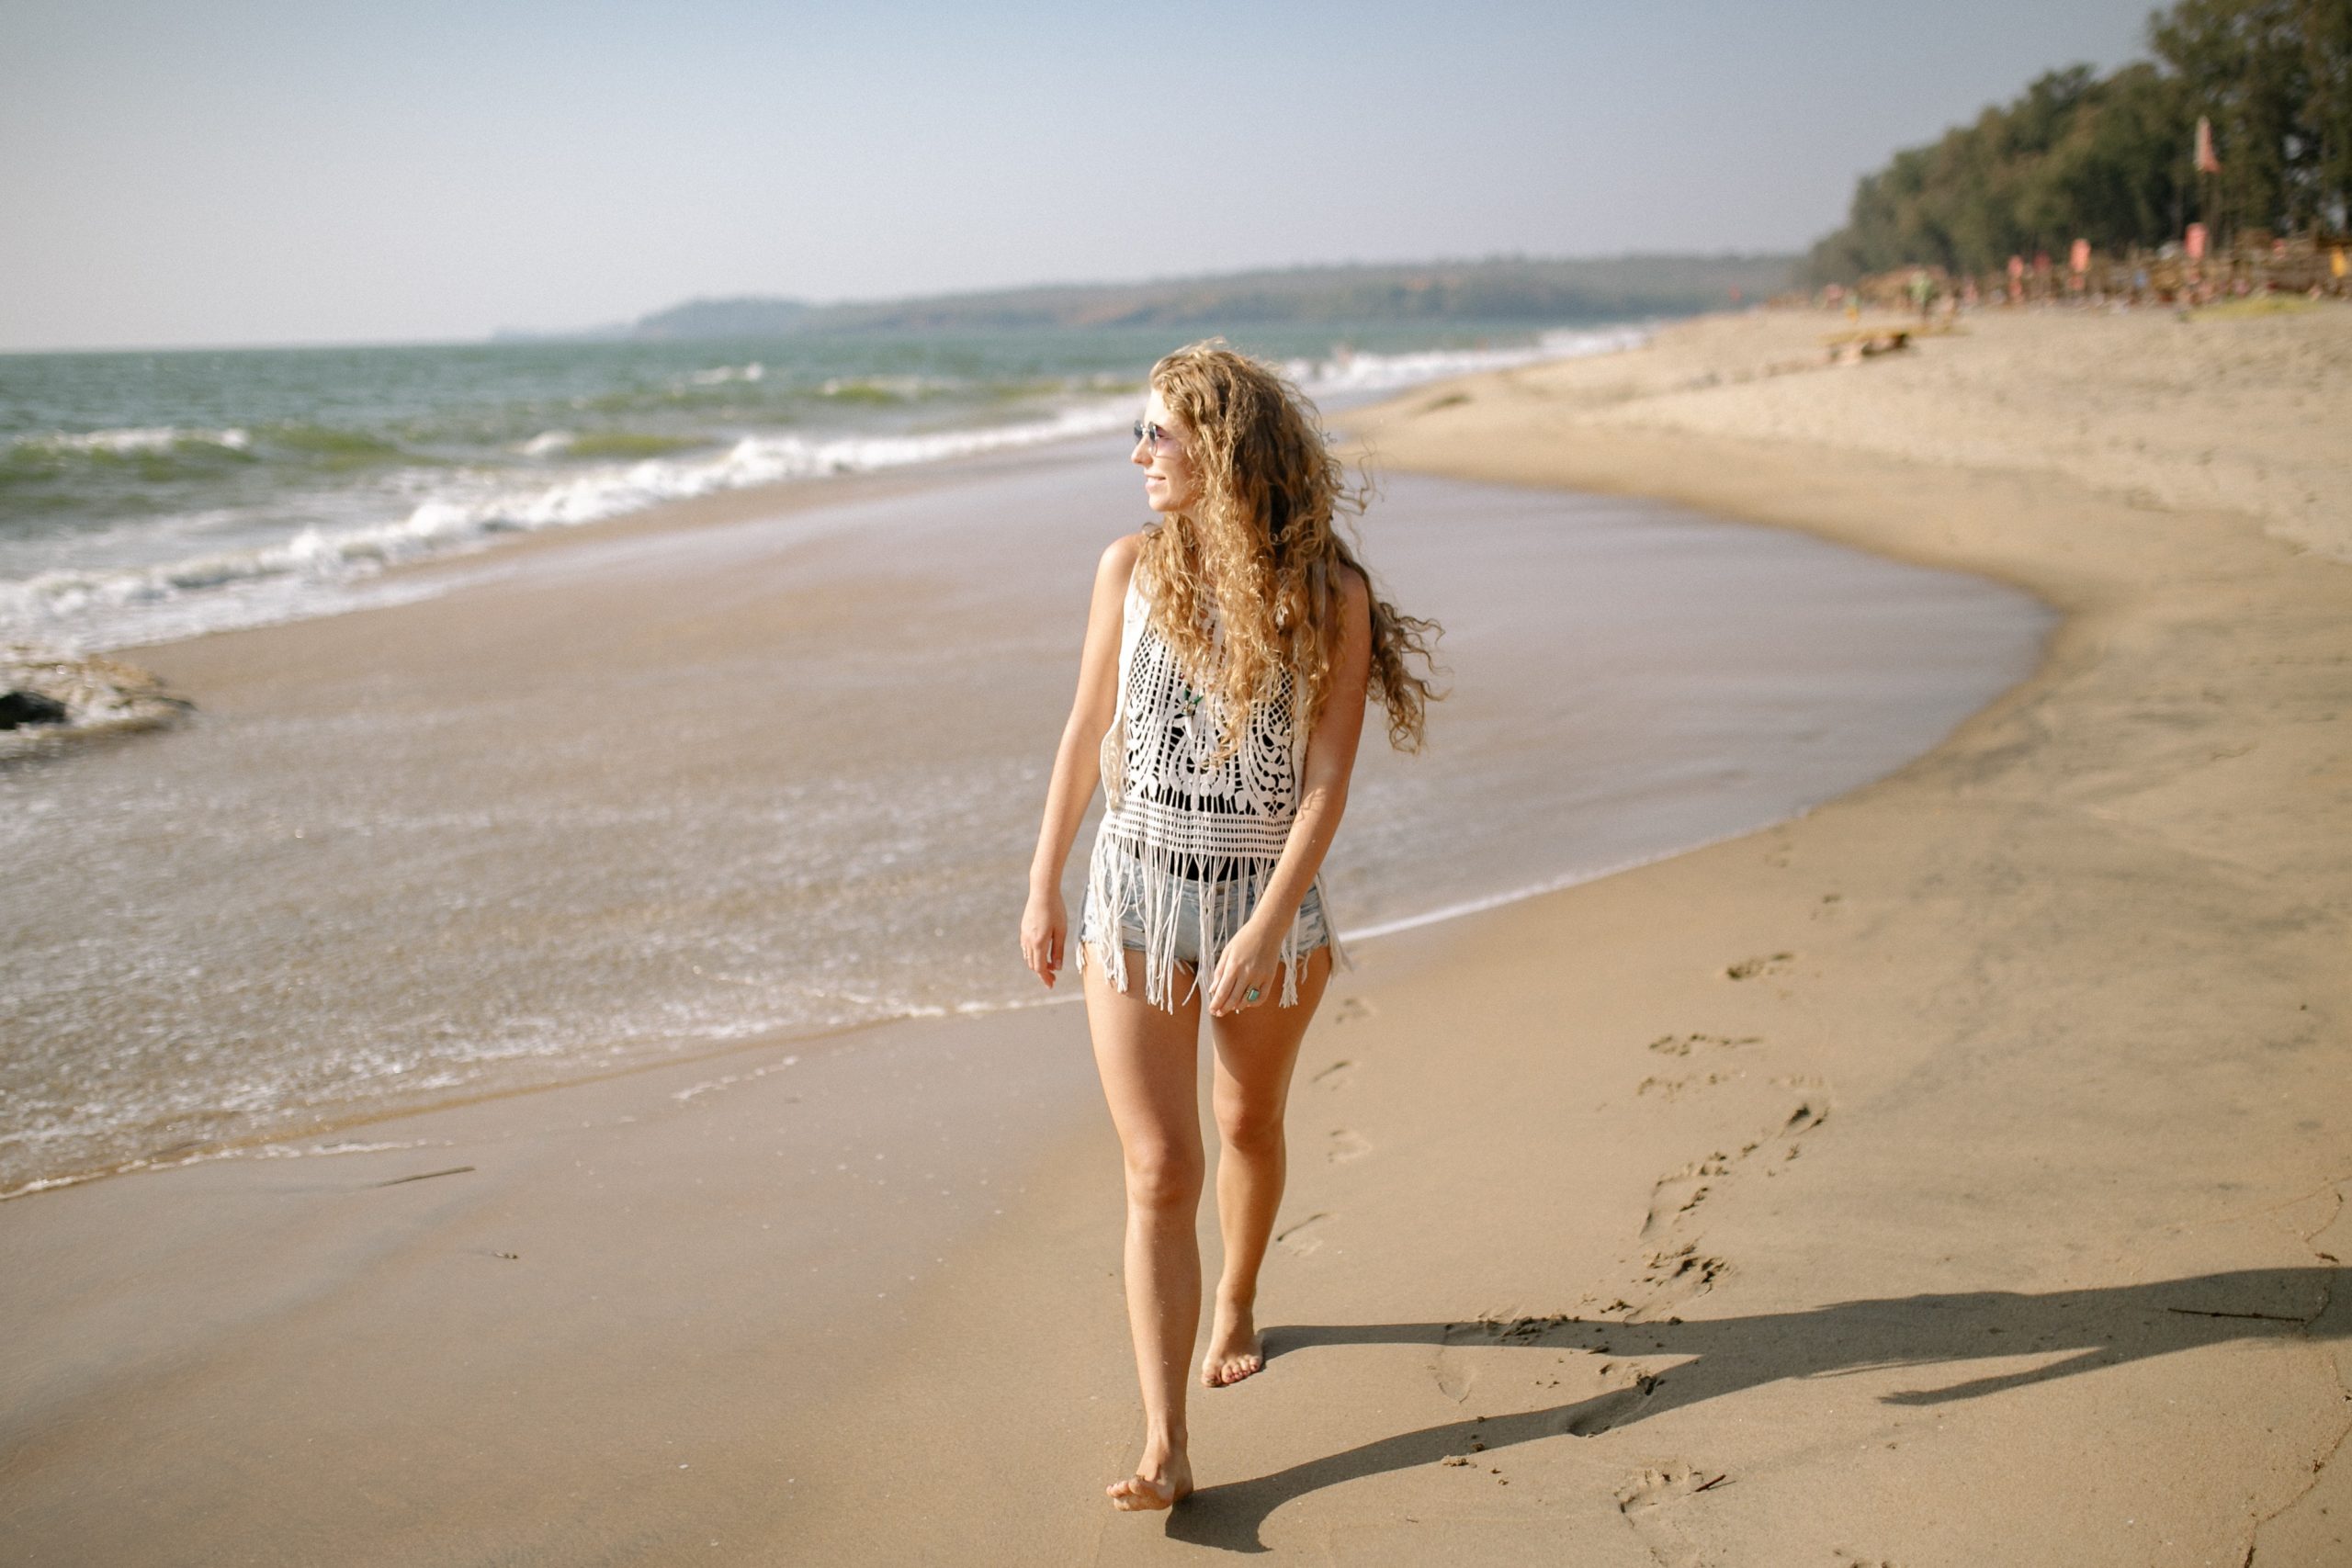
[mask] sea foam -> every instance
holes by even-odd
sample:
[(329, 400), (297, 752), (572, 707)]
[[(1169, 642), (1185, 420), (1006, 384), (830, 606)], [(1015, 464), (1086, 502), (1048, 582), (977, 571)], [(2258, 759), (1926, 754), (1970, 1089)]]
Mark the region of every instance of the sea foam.
[[(919, 466), (1114, 434), (1134, 418), (1136, 399), (1132, 389), (1076, 393), (1042, 419), (922, 432), (814, 436), (789, 433), (745, 434), (716, 448), (573, 467), (553, 477), (544, 468), (418, 469), (407, 477), (417, 498), (403, 515), (376, 522), (311, 525), (262, 544), (210, 550), (157, 563), (53, 570), (0, 583), (0, 635), (31, 639), (55, 649), (88, 652), (424, 597), (439, 587), (367, 583), (390, 565), (481, 548), (503, 535), (575, 526), (672, 502), (759, 485)], [(1649, 329), (1623, 326), (1549, 333), (1521, 346), (1391, 353), (1335, 351), (1326, 358), (1292, 360), (1283, 367), (1310, 396), (1325, 400), (1368, 396), (1436, 379), (1636, 346)], [(170, 426), (18, 437), (18, 446), (118, 456), (163, 453), (201, 444), (241, 452), (253, 444), (248, 431)], [(542, 462), (592, 451), (594, 438), (550, 428), (507, 449)], [(825, 396), (877, 390), (898, 399), (921, 397), (930, 384), (918, 378), (875, 377), (824, 384)], [(694, 385), (758, 382), (767, 374), (762, 363), (697, 370), (684, 379)]]
[(81, 433), (55, 432), (17, 437), (10, 445), (20, 450), (62, 454), (88, 454), (120, 457), (169, 452), (184, 446), (210, 446), (241, 452), (251, 447), (251, 433), (239, 428), (198, 429), (164, 426), (99, 430)]
[(1293, 361), (1284, 367), (1304, 390), (1316, 397), (1395, 390), (1445, 378), (1517, 368), (1543, 362), (1615, 352), (1640, 346), (1652, 333), (1648, 326), (1629, 325), (1593, 330), (1550, 332), (1531, 344), (1508, 348), (1439, 349), (1399, 353), (1336, 353), (1327, 359)]

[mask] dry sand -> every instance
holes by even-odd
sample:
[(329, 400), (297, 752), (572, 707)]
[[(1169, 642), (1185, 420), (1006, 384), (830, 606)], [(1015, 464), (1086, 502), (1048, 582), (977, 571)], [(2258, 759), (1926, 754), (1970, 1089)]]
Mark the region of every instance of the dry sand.
[[(1099, 1116), (1050, 1062), (1084, 1050), (1074, 1008), (915, 1026), (784, 1067), (772, 1051), (386, 1122), (387, 1151), (329, 1161), (226, 1162), (47, 1193), (0, 1210), (6, 1447), (0, 1449), (0, 1557), (30, 1562), (1125, 1562), (1262, 1551), (1306, 1563), (2324, 1564), (2352, 1560), (2345, 1275), (2352, 1163), (2352, 580), (2333, 411), (2352, 392), (2352, 313), (2241, 320), (2005, 318), (1852, 369), (1751, 373), (1813, 356), (1828, 319), (1772, 315), (1692, 323), (1636, 354), (1426, 389), (1352, 423), (1394, 466), (1642, 493), (2024, 584), (2065, 614), (2041, 671), (1904, 773), (1791, 825), (1545, 898), (1366, 944), (1307, 1042), (1292, 1120), (1294, 1178), (1265, 1290), (1268, 1371), (1193, 1406), (1201, 1494), (1170, 1517), (1113, 1517), (1096, 1489), (1131, 1459), (1137, 1418), (1116, 1282), (1116, 1155)], [(775, 1135), (818, 1096), (862, 1105), (880, 1076), (936, 1122), (936, 1159), (903, 1174), (902, 1223), (840, 1236), (839, 1279), (874, 1286), (872, 1314), (826, 1331), (776, 1329), (806, 1282), (763, 1269), (757, 1227), (816, 1205), (875, 1134), (850, 1124), (783, 1170)], [(992, 1129), (956, 1124), (958, 1095), (995, 1079), (1011, 1090)], [(2184, 376), (2182, 363), (2238, 365), (2258, 386)], [(899, 1289), (885, 1272), (925, 1252), (934, 1262)]]

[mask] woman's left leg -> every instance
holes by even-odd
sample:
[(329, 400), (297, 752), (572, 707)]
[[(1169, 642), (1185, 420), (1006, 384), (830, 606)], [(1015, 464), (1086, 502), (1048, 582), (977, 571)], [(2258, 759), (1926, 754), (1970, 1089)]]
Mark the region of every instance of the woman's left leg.
[(1332, 955), (1328, 945), (1308, 953), (1298, 976), (1298, 1002), (1291, 1007), (1262, 1003), (1212, 1021), (1215, 1052), (1213, 1105), (1220, 1136), (1216, 1194), (1225, 1258), (1216, 1295), (1212, 1328), (1200, 1375), (1211, 1388), (1234, 1383), (1261, 1369), (1262, 1352), (1254, 1316), (1257, 1281), (1287, 1178), (1284, 1111), (1301, 1042), (1326, 987)]

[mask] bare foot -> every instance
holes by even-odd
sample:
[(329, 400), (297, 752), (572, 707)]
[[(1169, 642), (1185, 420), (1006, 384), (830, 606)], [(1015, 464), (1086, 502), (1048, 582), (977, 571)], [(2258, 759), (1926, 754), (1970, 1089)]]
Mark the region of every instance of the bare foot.
[(1255, 1329), (1252, 1312), (1247, 1308), (1231, 1307), (1220, 1303), (1216, 1309), (1208, 1348), (1202, 1363), (1201, 1381), (1208, 1388), (1229, 1386), (1262, 1370), (1264, 1364), (1261, 1338)]
[(1113, 1483), (1105, 1489), (1115, 1508), (1121, 1511), (1144, 1511), (1168, 1509), (1193, 1491), (1193, 1479), (1188, 1459), (1181, 1454), (1157, 1460), (1148, 1450), (1144, 1461), (1131, 1478)]

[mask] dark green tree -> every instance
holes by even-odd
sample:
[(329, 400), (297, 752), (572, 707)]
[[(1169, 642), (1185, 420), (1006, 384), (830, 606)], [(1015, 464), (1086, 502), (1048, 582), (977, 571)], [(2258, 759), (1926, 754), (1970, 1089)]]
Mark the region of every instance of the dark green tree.
[[(2021, 167), (2015, 197), (2016, 231), (2050, 248), (2078, 236), (2107, 251), (2158, 243), (2175, 231), (2185, 215), (2192, 122), (2180, 85), (2144, 62), (2128, 66), (2087, 92), (2062, 131), (2046, 150)], [(1997, 260), (1974, 264), (1981, 271)]]
[(1997, 270), (2014, 254), (2058, 250), (2078, 236), (2108, 248), (2156, 241), (2177, 219), (2189, 148), (2179, 88), (2152, 66), (2139, 63), (2101, 81), (2087, 65), (2045, 73), (2013, 104), (1986, 109), (1973, 124), (1947, 132), (1936, 144), (1898, 152), (1886, 168), (1860, 181), (1847, 226), (1815, 247), (1809, 269), (1820, 280), (1842, 279), (1905, 265), (1936, 265), (1968, 274)]
[(2178, 74), (2194, 112), (2210, 118), (2222, 168), (2201, 182), (2212, 210), (2199, 213), (2225, 234), (2247, 228), (2296, 228), (2298, 187), (2308, 184), (2311, 148), (2295, 133), (2307, 84), (2298, 0), (2182, 0), (2169, 11), (2151, 18), (2151, 39), (2158, 56)]
[[(1846, 225), (1813, 248), (1807, 269), (1815, 281), (1841, 280), (1908, 265), (1936, 265), (1969, 274), (1998, 270), (2011, 254), (2059, 250), (2077, 237), (2108, 251), (2176, 239), (2185, 220), (2203, 219), (2228, 236), (2254, 229), (2287, 232), (2344, 229), (2352, 201), (2352, 0), (2185, 0), (2150, 17), (2149, 36), (2158, 62), (2132, 63), (2102, 80), (2086, 65), (2044, 73), (2011, 104), (1995, 107), (1931, 144), (1904, 151), (1859, 183)], [(2191, 167), (2194, 123), (2200, 114), (2212, 120), (2222, 171), (2199, 177)]]
[(2338, 232), (2352, 229), (2352, 0), (2308, 0), (2301, 6), (2307, 87), (2303, 122), (2314, 143), (2312, 159), (2314, 203), (2319, 220)]

